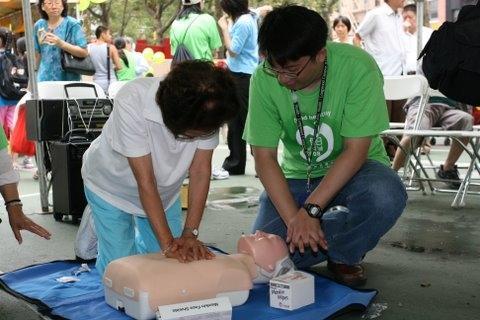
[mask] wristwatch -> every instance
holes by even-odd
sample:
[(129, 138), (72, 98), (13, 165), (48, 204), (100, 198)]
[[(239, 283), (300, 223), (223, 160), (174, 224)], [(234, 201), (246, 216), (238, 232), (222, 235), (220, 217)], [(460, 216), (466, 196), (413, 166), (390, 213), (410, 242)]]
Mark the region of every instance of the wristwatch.
[(185, 227), (184, 226), (183, 234), (186, 234), (188, 232), (192, 235), (196, 237), (198, 237), (199, 233), (198, 229), (197, 228)]
[(305, 209), (309, 216), (313, 217), (314, 218), (321, 218), (323, 214), (323, 210), (322, 209), (319, 205), (312, 203), (304, 203), (303, 208)]

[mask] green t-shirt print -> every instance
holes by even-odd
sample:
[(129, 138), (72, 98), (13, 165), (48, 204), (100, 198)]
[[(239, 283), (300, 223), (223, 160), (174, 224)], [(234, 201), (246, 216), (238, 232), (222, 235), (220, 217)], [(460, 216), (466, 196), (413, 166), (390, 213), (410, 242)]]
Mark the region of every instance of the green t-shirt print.
[[(328, 68), (325, 96), (320, 121), (319, 135), (316, 140), (316, 146), (312, 161), (312, 177), (324, 176), (342, 151), (345, 138), (364, 137), (373, 137), (367, 158), (389, 165), (389, 161), (378, 133), (388, 128), (388, 116), (383, 91), (383, 77), (373, 58), (364, 51), (350, 45), (328, 42), (327, 46)], [(275, 148), (281, 140), (284, 145), (284, 152), (281, 166), (287, 178), (305, 179), (307, 174), (307, 163), (302, 148), (300, 133), (297, 127), (291, 91), (280, 85), (276, 78), (266, 74), (260, 65), (251, 79), (249, 110), (245, 127), (244, 138), (250, 145)], [(319, 87), (314, 91), (301, 91), (297, 92), (305, 132), (307, 151), (311, 152), (319, 91)]]

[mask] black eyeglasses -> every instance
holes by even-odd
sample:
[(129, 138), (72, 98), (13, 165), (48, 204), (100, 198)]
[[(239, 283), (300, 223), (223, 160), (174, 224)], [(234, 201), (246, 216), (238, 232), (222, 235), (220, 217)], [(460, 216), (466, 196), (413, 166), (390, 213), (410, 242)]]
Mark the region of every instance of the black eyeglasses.
[(313, 58), (309, 58), (299, 71), (295, 72), (285, 71), (276, 69), (271, 67), (269, 63), (268, 63), (266, 59), (263, 65), (263, 67), (264, 71), (269, 75), (275, 77), (283, 76), (283, 77), (291, 79), (297, 79), (299, 76), (301, 74), (312, 59)]
[(200, 134), (196, 135), (198, 134), (193, 135), (185, 133), (175, 135), (175, 139), (180, 140), (189, 141), (187, 140), (202, 139), (207, 139), (213, 136), (217, 133), (217, 130), (212, 130), (212, 131)]

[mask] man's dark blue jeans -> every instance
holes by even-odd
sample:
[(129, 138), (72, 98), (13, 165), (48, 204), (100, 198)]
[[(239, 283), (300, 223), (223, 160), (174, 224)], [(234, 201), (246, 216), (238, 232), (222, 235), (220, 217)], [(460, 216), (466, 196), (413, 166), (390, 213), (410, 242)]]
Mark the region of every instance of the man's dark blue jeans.
[[(329, 251), (316, 253), (308, 249), (302, 256), (297, 250), (292, 258), (297, 267), (306, 268), (327, 260), (352, 265), (359, 263), (367, 252), (373, 249), (383, 235), (391, 229), (406, 206), (407, 195), (404, 185), (396, 172), (389, 167), (379, 162), (368, 159), (362, 167), (334, 198), (325, 210), (331, 207), (340, 205), (346, 207), (349, 211), (341, 228), (336, 227), (334, 231), (329, 229), (329, 224), (324, 224), (322, 228), (325, 234)], [(287, 228), (267, 194), (264, 191), (260, 197), (260, 206), (258, 215), (253, 227), (253, 231), (259, 230), (278, 235), (286, 240)], [(287, 179), (290, 190), (299, 208), (303, 205), (303, 201), (307, 198), (306, 179)], [(322, 178), (312, 179), (312, 190), (317, 187)]]

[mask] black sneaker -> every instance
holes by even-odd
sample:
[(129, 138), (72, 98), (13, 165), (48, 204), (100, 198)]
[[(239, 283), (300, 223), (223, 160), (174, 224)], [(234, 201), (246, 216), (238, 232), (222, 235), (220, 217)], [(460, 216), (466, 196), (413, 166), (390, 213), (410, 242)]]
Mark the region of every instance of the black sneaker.
[(443, 165), (440, 165), (440, 169), (438, 170), (436, 174), (439, 179), (447, 180), (451, 180), (447, 182), (444, 182), (452, 188), (458, 189), (460, 186), (462, 181), (461, 180), (459, 176), (459, 174), (456, 164), (453, 169), (449, 170), (444, 170), (444, 169)]

